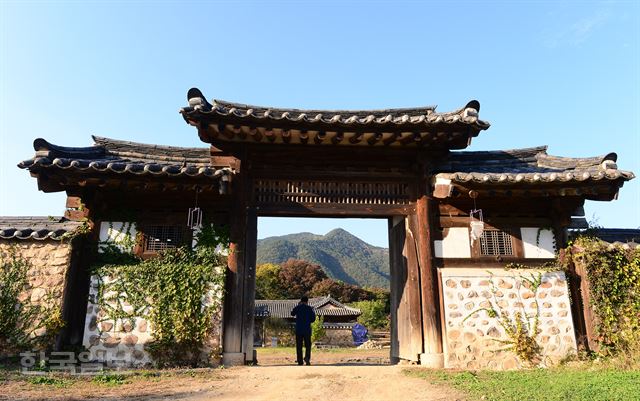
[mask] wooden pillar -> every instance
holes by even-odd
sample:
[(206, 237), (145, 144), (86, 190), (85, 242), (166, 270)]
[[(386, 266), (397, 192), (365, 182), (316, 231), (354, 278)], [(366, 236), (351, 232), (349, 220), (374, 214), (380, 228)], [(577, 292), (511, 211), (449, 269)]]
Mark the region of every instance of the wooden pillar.
[(88, 194), (81, 190), (74, 191), (69, 189), (67, 196), (65, 217), (71, 220), (80, 221), (86, 221), (88, 231), (72, 239), (71, 244), (71, 254), (70, 265), (65, 278), (65, 287), (62, 302), (62, 315), (65, 325), (56, 341), (56, 349), (72, 346), (81, 346), (83, 341), (90, 282), (90, 268), (94, 261), (97, 244), (99, 240), (100, 222), (96, 218), (96, 206), (100, 204), (99, 196), (94, 192)]
[(255, 287), (257, 232), (257, 214), (254, 206), (247, 209), (247, 219), (245, 239), (245, 250), (244, 254), (245, 268), (244, 286), (243, 309), (243, 328), (242, 351), (245, 356), (245, 362), (252, 362), (257, 363), (256, 357), (253, 346), (254, 336), (254, 321)]
[(244, 168), (238, 171), (232, 183), (232, 191), (234, 198), (232, 209), (230, 213), (230, 249), (227, 266), (225, 289), (225, 297), (223, 319), (223, 364), (229, 366), (245, 364), (245, 356), (243, 348), (244, 296), (245, 287), (244, 283), (245, 271), (245, 242), (247, 227), (247, 196), (245, 192), (248, 178)]
[(396, 364), (401, 359), (419, 362), (419, 356), (422, 352), (422, 329), (420, 301), (420, 286), (418, 261), (414, 237), (409, 227), (416, 225), (409, 220), (417, 221), (415, 216), (396, 216), (389, 220), (389, 245), (391, 288), (391, 361)]
[(420, 187), (416, 204), (417, 229), (416, 240), (420, 270), (421, 300), (423, 332), (423, 353), (420, 357), (421, 365), (437, 368), (444, 367), (444, 358), (442, 349), (442, 332), (440, 314), (440, 305), (437, 272), (434, 262), (432, 234), (434, 214), (433, 200), (426, 195), (426, 183), (423, 183)]

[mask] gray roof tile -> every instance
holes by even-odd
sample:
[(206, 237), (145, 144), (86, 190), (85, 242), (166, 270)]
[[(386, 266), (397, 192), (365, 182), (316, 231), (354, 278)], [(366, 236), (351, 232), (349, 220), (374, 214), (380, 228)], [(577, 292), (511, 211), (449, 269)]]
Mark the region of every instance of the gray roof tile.
[(95, 145), (90, 147), (66, 147), (52, 144), (41, 138), (34, 140), (35, 156), (18, 164), (18, 167), (32, 171), (53, 168), (91, 173), (90, 172), (172, 177), (204, 177), (219, 178), (232, 172), (228, 169), (211, 166), (208, 148), (189, 148), (144, 144), (93, 136)]
[[(358, 309), (349, 307), (332, 298), (330, 295), (325, 297), (309, 298), (309, 305), (314, 308), (317, 315), (322, 316), (359, 316), (362, 312)], [(299, 302), (299, 300), (255, 300), (254, 313), (256, 317), (267, 317), (292, 318), (291, 313), (293, 309)]]
[(12, 217), (0, 216), (0, 239), (9, 240), (27, 240), (31, 239), (38, 240), (61, 240), (65, 234), (73, 232), (81, 226), (83, 222), (71, 221), (61, 217), (32, 216), (22, 217)]

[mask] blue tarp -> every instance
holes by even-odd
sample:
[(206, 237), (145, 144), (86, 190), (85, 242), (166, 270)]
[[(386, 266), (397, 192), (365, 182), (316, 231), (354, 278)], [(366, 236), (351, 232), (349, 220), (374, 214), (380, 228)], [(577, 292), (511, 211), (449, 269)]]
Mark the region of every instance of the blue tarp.
[(353, 326), (352, 330), (352, 334), (353, 340), (355, 345), (358, 346), (367, 341), (368, 339), (368, 331), (365, 326), (359, 323), (357, 323)]

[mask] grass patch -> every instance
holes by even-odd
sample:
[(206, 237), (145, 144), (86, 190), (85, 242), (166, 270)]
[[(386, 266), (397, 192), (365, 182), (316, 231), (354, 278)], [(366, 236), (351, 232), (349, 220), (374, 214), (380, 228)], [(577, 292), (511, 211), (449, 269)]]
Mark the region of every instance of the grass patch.
[(534, 401), (621, 400), (638, 400), (640, 392), (640, 370), (634, 370), (622, 371), (609, 368), (601, 369), (582, 369), (574, 367), (562, 367), (553, 369), (543, 369), (512, 371), (487, 371), (471, 372), (467, 371), (459, 372), (406, 369), (402, 372), (410, 376), (422, 378), (434, 384), (442, 384), (449, 385), (464, 392), (472, 399), (495, 401), (515, 400), (522, 401)]
[(49, 376), (38, 376), (34, 377), (31, 377), (26, 381), (34, 385), (39, 385), (50, 386), (58, 388), (64, 388), (68, 387), (73, 384), (72, 380), (65, 379)]
[(92, 378), (92, 382), (108, 386), (118, 386), (126, 383), (125, 375), (121, 374), (107, 373), (104, 373), (97, 375)]

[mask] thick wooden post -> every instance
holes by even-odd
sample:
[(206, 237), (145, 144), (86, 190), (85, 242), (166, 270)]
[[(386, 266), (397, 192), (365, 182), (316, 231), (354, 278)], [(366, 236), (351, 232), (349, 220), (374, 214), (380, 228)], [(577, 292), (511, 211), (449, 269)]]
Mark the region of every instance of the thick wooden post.
[(247, 219), (245, 239), (245, 251), (244, 256), (245, 266), (243, 308), (243, 328), (242, 351), (245, 356), (245, 362), (257, 362), (253, 347), (254, 335), (254, 317), (255, 291), (256, 257), (257, 233), (257, 216), (255, 207), (251, 207), (246, 211)]
[(228, 366), (245, 364), (245, 356), (243, 348), (244, 295), (245, 261), (245, 242), (247, 227), (247, 206), (245, 189), (247, 184), (247, 178), (246, 169), (240, 169), (232, 183), (232, 192), (235, 196), (230, 216), (230, 250), (226, 275), (224, 311), (223, 316), (223, 364)]
[(433, 202), (426, 194), (426, 183), (424, 183), (419, 190), (416, 204), (417, 224), (416, 242), (420, 269), (421, 299), (423, 334), (423, 353), (420, 357), (421, 364), (431, 367), (439, 368), (444, 366), (444, 358), (442, 349), (442, 332), (440, 314), (440, 306), (437, 270), (433, 262), (433, 243), (431, 233), (433, 229)]
[(418, 261), (414, 237), (409, 227), (416, 225), (409, 220), (416, 220), (415, 216), (397, 216), (389, 221), (389, 246), (391, 282), (391, 361), (396, 364), (400, 359), (415, 361), (419, 361), (419, 356), (422, 352), (422, 324), (421, 320), (419, 272)]

